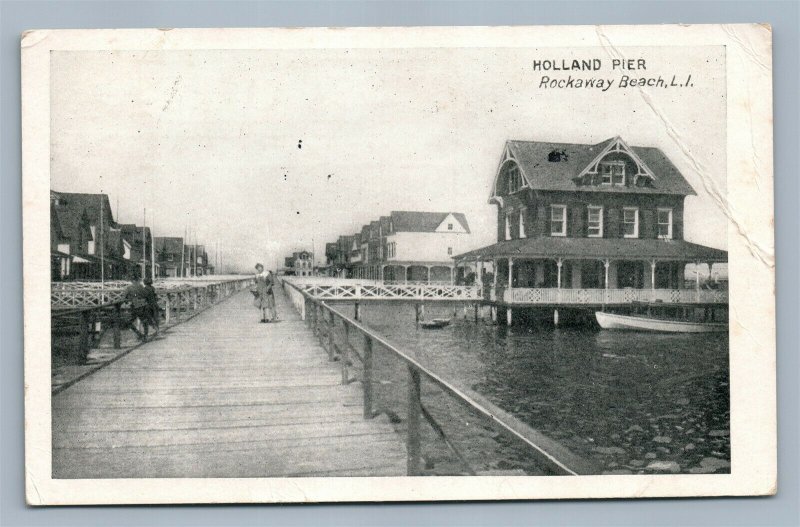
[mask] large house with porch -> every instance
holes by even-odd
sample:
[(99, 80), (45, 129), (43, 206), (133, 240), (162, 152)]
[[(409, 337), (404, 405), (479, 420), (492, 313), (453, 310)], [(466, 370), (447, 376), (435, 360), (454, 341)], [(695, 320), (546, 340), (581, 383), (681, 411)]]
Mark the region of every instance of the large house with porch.
[(460, 265), (474, 268), (485, 290), (486, 299), (506, 309), (510, 322), (512, 306), (586, 306), (651, 301), (680, 303), (727, 302), (727, 293), (719, 291), (700, 291), (698, 275), (696, 291), (685, 291), (684, 275), (687, 264), (711, 266), (728, 260), (726, 251), (689, 242), (684, 239), (684, 199), (696, 193), (673, 163), (656, 147), (629, 146), (621, 137), (614, 137), (597, 144), (573, 144), (511, 140), (505, 144), (488, 201), (497, 206), (497, 243), (458, 255), (456, 259)]

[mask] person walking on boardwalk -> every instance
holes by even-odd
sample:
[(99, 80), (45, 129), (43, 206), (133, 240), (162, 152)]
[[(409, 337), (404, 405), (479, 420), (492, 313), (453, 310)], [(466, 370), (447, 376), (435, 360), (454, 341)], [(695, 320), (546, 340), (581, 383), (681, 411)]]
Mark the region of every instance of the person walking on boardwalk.
[(267, 312), (274, 308), (274, 298), (272, 292), (273, 281), (269, 273), (264, 271), (264, 267), (261, 263), (257, 263), (255, 267), (257, 273), (255, 277), (255, 286), (251, 291), (254, 295), (254, 305), (261, 310), (262, 317), (260, 321), (262, 323), (271, 322), (267, 318)]
[[(140, 341), (146, 341), (148, 335), (151, 316), (148, 311), (147, 290), (138, 277), (134, 274), (131, 279), (131, 283), (126, 287), (123, 297), (124, 302), (129, 302), (131, 317), (127, 325), (135, 332)], [(136, 327), (134, 322), (138, 319), (142, 325), (143, 329), (141, 333)]]
[(160, 318), (160, 309), (158, 303), (158, 299), (156, 291), (153, 285), (153, 280), (149, 277), (144, 279), (145, 298), (147, 302), (147, 311), (149, 315), (149, 323), (155, 328), (154, 338), (158, 336), (160, 330), (159, 326)]

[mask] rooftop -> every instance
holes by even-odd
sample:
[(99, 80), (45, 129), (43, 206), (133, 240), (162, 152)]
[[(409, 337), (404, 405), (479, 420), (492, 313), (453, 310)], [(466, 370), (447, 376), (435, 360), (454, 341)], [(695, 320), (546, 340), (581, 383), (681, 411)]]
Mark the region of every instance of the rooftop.
[[(507, 146), (512, 158), (517, 162), (530, 188), (537, 190), (570, 191), (634, 192), (638, 193), (694, 195), (694, 191), (681, 173), (660, 149), (654, 147), (628, 146), (620, 137), (614, 137), (597, 144), (582, 144), (508, 140)], [(632, 158), (638, 158), (646, 172), (652, 173), (653, 179), (650, 186), (635, 187), (586, 185), (579, 176), (592, 165), (604, 151), (630, 153)]]
[(436, 230), (448, 216), (452, 214), (455, 219), (459, 222), (468, 234), (470, 231), (468, 223), (464, 214), (459, 212), (432, 212), (410, 211), (392, 211), (390, 215), (394, 232), (435, 232)]
[(727, 262), (728, 256), (727, 251), (696, 244), (682, 240), (601, 238), (538, 237), (504, 241), (455, 256), (455, 260), (466, 260), (513, 257), (526, 258), (564, 258), (587, 259), (609, 258), (614, 260), (627, 259), (654, 259), (680, 261)]

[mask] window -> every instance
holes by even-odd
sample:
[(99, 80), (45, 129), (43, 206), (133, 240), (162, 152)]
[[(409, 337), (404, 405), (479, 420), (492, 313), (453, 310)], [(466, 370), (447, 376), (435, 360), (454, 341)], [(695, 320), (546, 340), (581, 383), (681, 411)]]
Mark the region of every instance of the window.
[(670, 239), (672, 238), (672, 208), (659, 208), (657, 211), (657, 230), (659, 238)]
[(550, 228), (551, 236), (566, 236), (567, 219), (566, 216), (566, 205), (551, 205)]
[(639, 219), (638, 208), (623, 208), (623, 236), (626, 238), (638, 238), (639, 230)]
[(599, 163), (599, 171), (601, 175), (603, 185), (623, 186), (625, 182), (625, 163), (622, 161), (609, 161)]
[(507, 170), (507, 189), (509, 194), (519, 191), (523, 186), (523, 182), (521, 174), (518, 165), (511, 165)]
[(453, 253), (453, 249), (452, 247), (448, 247), (447, 249), (447, 253), (448, 255), (452, 255)]
[(448, 223), (448, 230), (453, 230), (453, 225), (452, 223)]
[(510, 220), (510, 213), (507, 213), (505, 217), (505, 240), (509, 240), (511, 239)]
[(588, 237), (594, 237), (603, 238), (603, 207), (599, 206), (588, 206), (588, 226), (587, 233)]
[(519, 238), (526, 238), (525, 225), (525, 217), (526, 209), (524, 208), (520, 210), (519, 215)]

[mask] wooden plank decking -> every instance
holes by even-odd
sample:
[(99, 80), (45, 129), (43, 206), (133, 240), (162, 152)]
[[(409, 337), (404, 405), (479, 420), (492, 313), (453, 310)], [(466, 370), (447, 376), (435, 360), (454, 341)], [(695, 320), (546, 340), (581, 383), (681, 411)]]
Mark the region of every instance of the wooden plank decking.
[(406, 451), (401, 439), (386, 419), (363, 420), (361, 385), (355, 382), (343, 387), (338, 363), (331, 361), (279, 290), (276, 297), (282, 322), (261, 325), (249, 291), (244, 291), (167, 332), (164, 338), (149, 343), (53, 397), (53, 478), (65, 478), (364, 476), (406, 475)]

